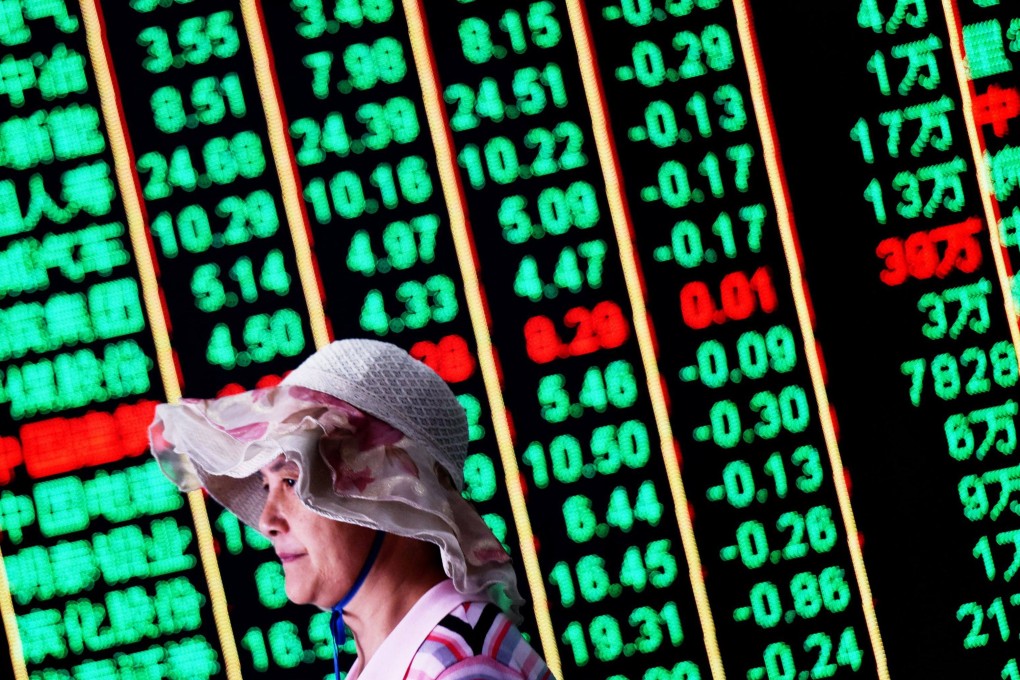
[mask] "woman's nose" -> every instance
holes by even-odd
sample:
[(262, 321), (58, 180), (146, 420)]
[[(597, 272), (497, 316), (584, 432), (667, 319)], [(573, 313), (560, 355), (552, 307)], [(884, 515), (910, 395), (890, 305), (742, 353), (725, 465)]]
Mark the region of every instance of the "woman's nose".
[(258, 522), (260, 531), (267, 536), (272, 536), (281, 532), (286, 526), (285, 521), (280, 512), (280, 506), (275, 494), (271, 492), (268, 497)]

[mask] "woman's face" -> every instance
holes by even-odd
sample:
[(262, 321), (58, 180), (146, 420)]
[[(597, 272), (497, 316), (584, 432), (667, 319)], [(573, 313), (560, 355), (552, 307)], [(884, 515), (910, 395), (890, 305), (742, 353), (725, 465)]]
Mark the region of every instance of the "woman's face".
[(280, 456), (260, 470), (259, 475), (268, 494), (265, 506), (259, 520), (259, 529), (270, 538), (283, 566), (286, 594), (291, 601), (300, 604), (313, 604), (328, 610), (348, 593), (368, 554), (375, 532), (371, 529), (329, 519), (309, 509), (299, 500), (294, 489), (299, 471), (296, 465)]

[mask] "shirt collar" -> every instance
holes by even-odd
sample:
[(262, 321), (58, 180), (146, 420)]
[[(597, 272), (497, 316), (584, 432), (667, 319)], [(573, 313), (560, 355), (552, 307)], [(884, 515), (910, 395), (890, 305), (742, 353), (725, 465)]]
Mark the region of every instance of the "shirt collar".
[(381, 644), (367, 665), (362, 665), (362, 659), (358, 657), (346, 676), (346, 680), (391, 680), (403, 678), (413, 658), (422, 644), (439, 622), (459, 604), (475, 601), (488, 602), (484, 595), (465, 595), (457, 591), (451, 579), (446, 579), (433, 586), (416, 602)]

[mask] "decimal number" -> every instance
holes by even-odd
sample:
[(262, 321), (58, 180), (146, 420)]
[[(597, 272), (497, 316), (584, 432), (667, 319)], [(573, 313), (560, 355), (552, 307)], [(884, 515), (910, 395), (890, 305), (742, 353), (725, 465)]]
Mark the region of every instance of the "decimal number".
[(245, 243), (253, 239), (261, 239), (270, 237), (277, 233), (280, 223), (276, 205), (272, 195), (267, 191), (260, 189), (245, 196), (229, 196), (219, 201), (214, 211), (217, 217), (226, 219), (226, 226), (221, 230), (214, 231), (209, 215), (204, 207), (197, 204), (184, 207), (175, 215), (167, 211), (160, 212), (152, 221), (150, 227), (162, 257), (177, 258), (181, 248), (188, 253), (197, 254), (206, 252), (211, 248), (217, 248)]
[[(577, 621), (569, 622), (561, 635), (561, 641), (570, 648), (575, 665), (582, 667), (590, 663), (592, 651), (599, 662), (611, 662), (623, 656), (628, 657), (638, 654), (653, 653), (665, 644), (678, 648), (685, 639), (677, 606), (671, 600), (660, 609), (644, 606), (633, 609), (627, 617), (628, 626), (625, 630), (614, 616), (607, 614), (596, 616), (586, 627)], [(625, 631), (628, 639), (634, 638), (629, 642), (624, 642)], [(589, 652), (589, 640), (592, 647)]]
[(765, 648), (763, 655), (764, 666), (749, 669), (746, 676), (748, 680), (792, 680), (796, 678), (815, 679), (832, 677), (843, 667), (852, 672), (860, 671), (865, 653), (860, 649), (854, 628), (848, 626), (837, 637), (824, 632), (813, 633), (805, 637), (802, 647), (804, 659), (799, 660), (788, 642), (779, 641), (772, 643)]
[(595, 512), (592, 499), (582, 494), (571, 496), (563, 503), (562, 510), (568, 537), (576, 543), (584, 543), (591, 540), (597, 536), (601, 538), (607, 536), (611, 528), (616, 528), (627, 534), (634, 526), (636, 521), (642, 521), (654, 527), (658, 525), (663, 513), (663, 505), (659, 502), (654, 484), (650, 479), (640, 485), (633, 502), (625, 486), (617, 486), (610, 493), (604, 516), (604, 522), (600, 522)]
[[(735, 609), (732, 617), (739, 622), (752, 618), (756, 625), (765, 629), (772, 628), (783, 622), (792, 623), (798, 619), (813, 619), (824, 611), (835, 614), (845, 611), (852, 600), (852, 592), (846, 580), (845, 569), (832, 565), (817, 574), (807, 571), (794, 575), (789, 583), (788, 596), (780, 593), (780, 588), (770, 581), (759, 582), (753, 586), (750, 592), (750, 605)], [(793, 609), (783, 610), (792, 603)]]
[[(641, 188), (640, 197), (643, 202), (660, 201), (670, 208), (677, 209), (685, 207), (692, 202), (701, 203), (707, 199), (704, 189), (691, 185), (691, 174), (685, 164), (678, 160), (667, 160), (661, 164), (657, 173), (657, 184)], [(726, 148), (725, 159), (734, 165), (732, 177), (733, 188), (742, 193), (746, 193), (749, 189), (751, 162), (754, 156), (754, 148), (749, 144), (740, 144)], [(723, 162), (715, 151), (708, 151), (696, 167), (697, 172), (707, 180), (709, 193), (716, 199), (723, 199), (726, 195), (727, 189), (726, 184), (729, 177), (723, 175)]]
[(230, 370), (238, 366), (246, 366), (252, 363), (265, 363), (279, 356), (290, 357), (296, 356), (304, 351), (306, 344), (303, 325), (300, 315), (294, 309), (284, 308), (270, 314), (258, 314), (248, 318), (244, 323), (241, 335), (241, 348), (235, 347), (233, 334), (227, 323), (219, 323), (213, 329), (207, 345), (206, 358), (209, 364)]
[[(721, 115), (710, 114), (708, 99), (700, 92), (693, 92), (683, 110), (693, 118), (694, 128), (700, 138), (711, 137), (715, 128), (727, 133), (737, 132), (745, 128), (748, 118), (741, 93), (734, 85), (724, 84), (716, 89), (712, 97), (713, 104), (721, 109)], [(662, 100), (654, 100), (645, 107), (644, 124), (631, 127), (628, 131), (628, 138), (633, 142), (647, 141), (657, 148), (670, 148), (678, 144), (692, 141), (694, 137), (690, 129), (682, 125), (682, 121), (672, 103)]]
[(563, 607), (570, 607), (576, 602), (578, 593), (584, 601), (590, 603), (600, 602), (608, 597), (617, 598), (624, 594), (624, 586), (635, 592), (642, 592), (649, 585), (658, 589), (667, 588), (675, 582), (679, 572), (676, 558), (671, 553), (671, 542), (667, 539), (661, 539), (650, 543), (642, 549), (638, 546), (630, 546), (624, 551), (621, 565), (615, 578), (609, 574), (604, 556), (596, 554), (587, 555), (579, 559), (572, 569), (568, 563), (561, 561), (556, 563), (550, 572), (547, 579), (550, 584), (555, 586), (560, 595), (560, 602)]
[(962, 391), (969, 395), (983, 394), (990, 391), (993, 383), (1002, 388), (1010, 388), (1016, 385), (1018, 378), (1018, 364), (1014, 345), (1009, 341), (998, 341), (987, 351), (977, 347), (970, 347), (963, 350), (958, 359), (950, 353), (941, 353), (929, 360), (921, 358), (904, 361), (901, 365), (902, 374), (911, 378), (909, 394), (913, 406), (920, 406), (922, 394), (926, 385), (926, 378), (930, 374), (932, 387), (936, 395), (945, 402), (959, 397)]
[(730, 69), (736, 61), (731, 38), (727, 30), (718, 24), (710, 24), (698, 33), (687, 31), (677, 31), (670, 45), (683, 56), (680, 64), (667, 66), (667, 60), (660, 46), (649, 40), (642, 40), (635, 43), (631, 51), (632, 64), (616, 69), (616, 78), (621, 81), (637, 80), (640, 85), (650, 88), (706, 75), (711, 71), (720, 72)]
[(496, 123), (523, 115), (529, 116), (543, 113), (550, 102), (557, 108), (566, 107), (568, 100), (561, 69), (558, 64), (551, 62), (540, 69), (536, 67), (526, 67), (514, 71), (511, 82), (511, 91), (514, 99), (509, 103), (505, 101), (498, 81), (492, 77), (481, 78), (477, 87), (461, 83), (450, 84), (444, 91), (444, 100), (449, 106), (448, 112), (451, 129), (458, 132), (478, 127), (483, 118)]
[(651, 0), (619, 0), (619, 2), (608, 6), (602, 12), (603, 18), (609, 21), (616, 20), (621, 18), (632, 26), (639, 27), (647, 25), (654, 19), (659, 21), (667, 19), (667, 15), (671, 17), (680, 17), (690, 15), (695, 9), (704, 10), (711, 10), (717, 8), (722, 0), (665, 0), (661, 2), (663, 10), (658, 10)]
[(169, 197), (176, 188), (189, 192), (215, 184), (220, 185), (230, 184), (240, 179), (250, 179), (260, 177), (267, 166), (261, 139), (255, 131), (242, 131), (230, 137), (214, 137), (205, 142), (201, 151), (205, 172), (199, 172), (196, 168), (191, 151), (187, 146), (179, 146), (171, 153), (169, 160), (159, 152), (151, 151), (139, 157), (136, 164), (140, 174), (147, 174), (148, 178), (143, 188), (144, 199), (151, 201)]
[(381, 291), (377, 289), (370, 290), (366, 295), (360, 315), (360, 325), (362, 329), (383, 336), (390, 332), (399, 333), (406, 329), (421, 329), (431, 322), (444, 323), (452, 321), (460, 311), (456, 287), (452, 279), (444, 275), (436, 274), (421, 282), (414, 280), (405, 281), (398, 286), (394, 295), (404, 308), (399, 313), (393, 314), (387, 310), (386, 300)]
[(603, 266), (608, 250), (605, 241), (599, 239), (580, 243), (576, 246), (566, 246), (560, 251), (552, 272), (552, 281), (544, 282), (540, 275), (536, 258), (528, 254), (521, 259), (514, 279), (513, 288), (516, 295), (537, 302), (547, 298), (556, 298), (563, 289), (572, 293), (579, 293), (586, 286), (591, 289), (597, 289), (601, 287), (603, 279)]
[[(496, 28), (506, 34), (509, 41), (509, 47), (517, 54), (525, 53), (531, 46), (546, 49), (556, 46), (561, 41), (562, 31), (559, 21), (553, 16), (555, 9), (554, 3), (545, 0), (529, 4), (525, 18), (515, 9), (509, 9), (504, 12), (497, 23)], [(494, 58), (500, 59), (508, 55), (505, 46), (495, 44), (493, 37), (494, 29), (486, 20), (476, 17), (463, 19), (458, 26), (458, 34), (463, 55), (471, 64), (484, 64)]]
[(195, 0), (130, 0), (129, 5), (132, 9), (140, 13), (146, 13), (162, 7), (169, 7), (175, 4), (189, 4)]
[(428, 214), (412, 218), (406, 221), (400, 220), (389, 223), (382, 230), (381, 236), (383, 255), (377, 255), (373, 247), (373, 238), (368, 230), (360, 229), (353, 234), (347, 251), (346, 264), (349, 271), (356, 272), (368, 277), (395, 270), (400, 271), (406, 270), (420, 263), (431, 264), (435, 257), (437, 235), (440, 223), (439, 215)]
[(769, 541), (764, 524), (756, 520), (748, 520), (738, 526), (736, 532), (737, 544), (720, 549), (720, 560), (731, 561), (739, 557), (743, 565), (749, 569), (757, 569), (769, 562), (776, 564), (782, 561), (803, 558), (811, 551), (821, 555), (831, 551), (840, 536), (833, 518), (831, 509), (825, 505), (811, 507), (806, 513), (791, 511), (781, 514), (775, 524), (776, 531), (782, 533), (788, 530), (790, 535), (783, 548), (770, 550)]
[(333, 74), (335, 56), (332, 51), (322, 51), (309, 54), (302, 59), (303, 65), (311, 71), (311, 90), (317, 98), (324, 99), (328, 97), (334, 87), (340, 92), (345, 94), (355, 90), (364, 91), (381, 84), (385, 85), (400, 83), (406, 75), (408, 68), (402, 45), (396, 38), (387, 36), (378, 39), (371, 43), (355, 43), (347, 45), (341, 55), (341, 59), (346, 76)]
[(561, 373), (544, 376), (539, 382), (537, 396), (543, 419), (551, 423), (561, 423), (570, 418), (579, 418), (589, 411), (604, 412), (611, 406), (618, 409), (628, 408), (636, 402), (639, 390), (631, 363), (626, 360), (614, 360), (602, 368), (593, 365), (585, 371), (575, 402), (567, 388), (567, 378)]
[(152, 73), (164, 73), (172, 67), (176, 68), (207, 63), (211, 58), (225, 59), (237, 53), (240, 46), (239, 30), (233, 25), (233, 11), (225, 10), (205, 16), (191, 17), (180, 22), (177, 29), (176, 44), (172, 45), (166, 29), (156, 26), (145, 28), (138, 34), (137, 43), (146, 48), (148, 56), (142, 61), (143, 68)]
[(198, 79), (192, 85), (189, 97), (189, 104), (194, 113), (187, 113), (181, 92), (174, 86), (164, 86), (156, 89), (150, 97), (150, 106), (153, 112), (155, 125), (164, 133), (173, 134), (182, 130), (186, 127), (193, 128), (199, 125), (209, 125), (217, 123), (223, 119), (228, 111), (234, 118), (243, 118), (247, 111), (242, 88), (236, 72), (231, 72), (221, 77), (211, 76)]
[[(640, 678), (640, 680), (701, 680), (703, 676), (697, 664), (691, 661), (681, 661), (669, 668), (658, 666), (654, 666), (645, 670), (643, 674), (629, 676), (632, 678)], [(608, 680), (631, 680), (626, 676), (617, 674), (606, 679)]]
[(365, 132), (359, 136), (352, 137), (348, 131), (343, 113), (334, 111), (327, 114), (321, 122), (312, 118), (299, 118), (290, 125), (291, 138), (303, 140), (294, 157), (300, 167), (314, 165), (326, 160), (327, 152), (343, 158), (350, 153), (360, 153), (366, 150), (375, 151), (385, 149), (392, 143), (407, 144), (416, 140), (420, 132), (420, 125), (414, 103), (406, 97), (398, 96), (381, 103), (370, 102), (362, 105), (355, 111), (354, 118), (365, 128)]
[(330, 0), (332, 19), (327, 18), (324, 0), (291, 0), (290, 7), (299, 14), (302, 22), (295, 27), (295, 31), (304, 39), (314, 39), (327, 32), (336, 33), (344, 23), (352, 28), (359, 28), (366, 22), (377, 24), (384, 23), (392, 18), (394, 11), (393, 0)]
[(475, 189), (483, 189), (489, 180), (501, 185), (509, 184), (521, 179), (528, 179), (584, 167), (589, 161), (583, 152), (584, 132), (580, 126), (571, 121), (564, 121), (551, 128), (533, 128), (524, 135), (524, 146), (536, 151), (530, 162), (522, 163), (515, 143), (507, 137), (501, 136), (491, 138), (481, 147), (475, 144), (467, 144), (458, 155), (458, 164), (465, 169), (469, 185)]
[(310, 204), (314, 218), (321, 224), (331, 223), (334, 214), (344, 219), (354, 219), (385, 209), (395, 209), (404, 202), (417, 205), (426, 202), (433, 194), (434, 188), (428, 164), (422, 156), (412, 155), (401, 159), (395, 166), (387, 162), (379, 163), (369, 174), (368, 183), (378, 191), (379, 199), (367, 197), (365, 182), (359, 173), (353, 169), (340, 170), (327, 183), (323, 177), (309, 180), (303, 193), (305, 200)]
[(742, 442), (750, 443), (758, 439), (771, 439), (777, 437), (783, 432), (800, 433), (806, 430), (811, 421), (811, 409), (807, 392), (798, 385), (789, 385), (777, 393), (765, 390), (756, 393), (750, 398), (749, 407), (758, 414), (758, 422), (749, 428), (743, 429), (740, 409), (733, 400), (721, 400), (713, 404), (709, 411), (710, 424), (695, 428), (693, 435), (696, 441), (712, 441), (715, 445), (725, 449), (736, 447)]
[(540, 239), (547, 235), (560, 236), (574, 228), (589, 229), (597, 224), (601, 216), (596, 191), (590, 183), (578, 180), (563, 189), (556, 187), (549, 187), (541, 191), (534, 202), (537, 220), (533, 217), (534, 212), (529, 210), (529, 198), (524, 195), (508, 196), (502, 200), (498, 212), (498, 219), (502, 227), (503, 238), (511, 244), (522, 244), (532, 239)]
[(610, 300), (597, 303), (592, 309), (574, 306), (565, 313), (562, 322), (566, 327), (575, 329), (568, 343), (561, 340), (557, 326), (551, 318), (541, 315), (529, 318), (524, 327), (526, 346), (529, 358), (542, 365), (557, 359), (591, 354), (600, 350), (616, 348), (624, 344), (630, 335), (630, 325), (619, 306)]
[(229, 291), (221, 278), (221, 267), (216, 263), (207, 263), (199, 265), (193, 272), (191, 280), (191, 289), (196, 307), (204, 312), (211, 313), (216, 312), (225, 307), (235, 307), (239, 302), (252, 303), (259, 299), (259, 289), (281, 296), (289, 294), (292, 277), (287, 271), (282, 251), (273, 248), (266, 256), (257, 270), (250, 257), (243, 256), (236, 260), (227, 272), (229, 279), (236, 283), (237, 291)]
[[(760, 253), (762, 233), (767, 212), (763, 204), (753, 204), (739, 209), (737, 213), (739, 220), (744, 223), (737, 232), (734, 228), (734, 222), (729, 213), (723, 210), (710, 226), (711, 234), (718, 239), (717, 245), (697, 223), (687, 219), (676, 222), (671, 230), (669, 244), (652, 249), (652, 256), (655, 262), (673, 262), (686, 269), (690, 269), (720, 261), (720, 249), (723, 258), (734, 259), (743, 252)], [(746, 239), (736, 236), (746, 228)]]
[(613, 475), (624, 467), (636, 470), (643, 468), (650, 460), (651, 444), (646, 424), (638, 420), (629, 420), (617, 425), (600, 425), (592, 431), (587, 450), (574, 435), (564, 433), (553, 438), (547, 446), (538, 441), (532, 441), (521, 455), (522, 463), (532, 469), (532, 481), (540, 490), (548, 487), (552, 479), (563, 484), (570, 484), (599, 475)]
[(772, 494), (781, 499), (786, 498), (790, 490), (791, 481), (795, 489), (805, 494), (814, 493), (820, 488), (825, 476), (818, 450), (812, 445), (802, 445), (788, 455), (790, 464), (799, 468), (799, 474), (792, 481), (787, 474), (787, 457), (779, 452), (773, 452), (761, 467), (764, 475), (772, 479), (771, 483), (762, 484), (760, 478), (757, 484), (755, 469), (745, 460), (735, 460), (727, 463), (722, 472), (722, 484), (710, 487), (705, 494), (710, 501), (724, 500), (731, 506), (737, 508), (747, 508), (754, 502), (761, 504), (768, 501)]
[(718, 296), (714, 295), (706, 282), (694, 281), (684, 284), (679, 293), (681, 317), (687, 326), (696, 330), (702, 330), (714, 324), (718, 325), (747, 319), (759, 311), (766, 314), (774, 312), (779, 305), (769, 266), (760, 266), (749, 276), (743, 271), (731, 272), (722, 278), (718, 287)]
[(679, 378), (685, 382), (698, 380), (707, 387), (715, 389), (731, 383), (738, 383), (745, 379), (757, 380), (764, 377), (771, 371), (777, 373), (788, 373), (798, 365), (798, 342), (793, 332), (785, 325), (771, 326), (764, 334), (756, 330), (746, 331), (738, 337), (735, 343), (735, 358), (719, 340), (711, 339), (700, 344), (695, 353), (696, 364), (679, 370)]

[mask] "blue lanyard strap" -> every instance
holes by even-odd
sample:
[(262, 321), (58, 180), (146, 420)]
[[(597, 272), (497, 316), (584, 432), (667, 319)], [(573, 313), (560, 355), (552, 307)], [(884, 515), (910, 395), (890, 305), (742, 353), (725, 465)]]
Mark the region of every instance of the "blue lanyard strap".
[(372, 545), (363, 565), (354, 583), (348, 592), (332, 609), (330, 624), (334, 645), (333, 649), (334, 655), (334, 677), (339, 680), (339, 648), (346, 643), (346, 633), (342, 610), (354, 597), (361, 588), (377, 557), (386, 533), (377, 529)]

